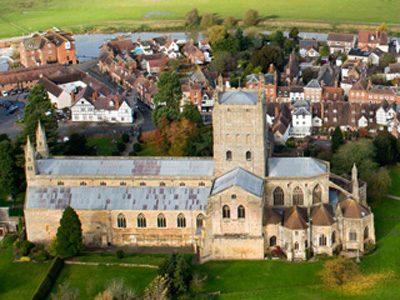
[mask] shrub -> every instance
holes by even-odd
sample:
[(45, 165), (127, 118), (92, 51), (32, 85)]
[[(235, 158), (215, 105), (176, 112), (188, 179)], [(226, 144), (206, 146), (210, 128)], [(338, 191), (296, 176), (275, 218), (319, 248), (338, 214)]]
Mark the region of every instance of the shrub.
[(129, 134), (125, 133), (123, 134), (122, 134), (121, 138), (124, 143), (128, 143), (130, 139)]
[(26, 240), (20, 240), (15, 242), (13, 247), (14, 253), (15, 258), (18, 258), (22, 256), (27, 256), (32, 248), (34, 247), (34, 244)]
[(43, 245), (38, 245), (33, 248), (32, 248), (30, 252), (31, 254), (32, 259), (36, 261), (45, 261), (49, 259), (49, 255), (47, 251), (45, 251)]
[(364, 252), (367, 254), (374, 252), (376, 250), (377, 246), (376, 244), (368, 243), (366, 245), (365, 243)]
[(51, 290), (53, 286), (53, 285), (62, 269), (64, 265), (64, 261), (63, 260), (59, 258), (55, 258), (50, 267), (47, 274), (46, 275), (43, 279), (40, 285), (39, 285), (32, 298), (32, 300), (37, 300), (46, 299), (46, 298), (48, 294)]
[(205, 14), (201, 19), (200, 26), (204, 28), (207, 28), (217, 24), (217, 19), (214, 15), (210, 14)]
[(130, 151), (128, 155), (131, 156), (135, 156), (138, 154), (134, 151)]
[(6, 235), (3, 240), (2, 242), (2, 246), (7, 248), (11, 247), (18, 238), (18, 235), (14, 234), (10, 235)]
[(323, 284), (332, 288), (336, 288), (349, 282), (356, 276), (360, 273), (358, 266), (354, 261), (349, 259), (345, 259), (345, 258), (341, 256), (339, 257), (325, 262), (323, 268), (319, 273), (321, 277)]
[(133, 146), (133, 151), (137, 152), (136, 153), (141, 151), (141, 145), (138, 143), (134, 143)]
[(120, 155), (120, 151), (117, 149), (113, 149), (112, 152), (111, 156), (112, 155), (113, 156), (119, 156)]
[(310, 248), (307, 248), (306, 251), (306, 258), (308, 261), (311, 257), (311, 252)]
[(273, 249), (271, 253), (273, 256), (282, 257), (284, 256), (284, 253), (280, 246), (276, 246), (275, 249)]
[(125, 144), (123, 142), (119, 142), (117, 145), (118, 150), (119, 152), (123, 152), (126, 148)]
[(118, 259), (120, 259), (124, 258), (124, 251), (120, 250), (119, 249), (116, 253)]
[(250, 26), (255, 26), (257, 24), (258, 20), (258, 12), (254, 10), (250, 9), (246, 11), (245, 17), (243, 21), (244, 21), (245, 25)]
[(228, 16), (224, 21), (224, 25), (229, 28), (235, 26), (236, 22), (236, 21), (235, 17), (231, 16)]

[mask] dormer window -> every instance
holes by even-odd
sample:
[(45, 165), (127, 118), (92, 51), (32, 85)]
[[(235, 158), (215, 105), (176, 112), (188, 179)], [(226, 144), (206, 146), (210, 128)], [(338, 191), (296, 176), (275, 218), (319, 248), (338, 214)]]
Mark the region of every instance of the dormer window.
[(114, 107), (115, 105), (115, 103), (112, 99), (109, 103), (110, 108), (111, 107)]

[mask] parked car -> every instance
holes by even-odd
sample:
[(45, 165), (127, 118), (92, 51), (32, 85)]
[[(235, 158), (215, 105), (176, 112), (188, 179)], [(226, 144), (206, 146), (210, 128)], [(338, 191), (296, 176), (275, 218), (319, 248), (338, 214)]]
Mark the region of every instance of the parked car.
[(11, 102), (4, 100), (0, 102), (0, 105), (3, 106), (8, 109), (12, 104)]
[(9, 94), (12, 95), (16, 95), (17, 94), (16, 90), (13, 89), (9, 91)]
[(11, 106), (10, 108), (6, 113), (6, 115), (10, 115), (14, 113), (18, 108), (17, 106)]
[(8, 95), (8, 92), (3, 90), (2, 92), (2, 96), (5, 97), (9, 96)]
[(19, 108), (24, 108), (25, 106), (25, 104), (21, 102), (17, 102), (13, 104), (15, 105), (14, 106), (18, 107)]

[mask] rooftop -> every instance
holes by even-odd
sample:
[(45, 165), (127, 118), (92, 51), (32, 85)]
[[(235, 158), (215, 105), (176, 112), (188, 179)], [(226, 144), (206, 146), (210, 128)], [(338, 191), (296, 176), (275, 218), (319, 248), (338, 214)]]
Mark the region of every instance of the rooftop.
[(272, 157), (274, 158), (269, 158), (269, 177), (308, 177), (320, 175), (328, 172), (327, 166), (321, 162), (315, 159), (307, 157), (286, 157), (278, 158)]
[(77, 176), (82, 175), (89, 176), (110, 176), (114, 175), (123, 176), (212, 176), (214, 172), (214, 163), (212, 159), (170, 159), (166, 158), (160, 159), (139, 159), (131, 158), (125, 159), (103, 158), (95, 158), (85, 157), (83, 158), (59, 158), (41, 159), (37, 161), (39, 174), (46, 175), (68, 175)]
[(236, 91), (227, 91), (220, 93), (218, 98), (220, 104), (235, 104), (250, 105), (254, 105), (257, 103), (258, 93), (254, 91), (253, 91), (234, 90)]

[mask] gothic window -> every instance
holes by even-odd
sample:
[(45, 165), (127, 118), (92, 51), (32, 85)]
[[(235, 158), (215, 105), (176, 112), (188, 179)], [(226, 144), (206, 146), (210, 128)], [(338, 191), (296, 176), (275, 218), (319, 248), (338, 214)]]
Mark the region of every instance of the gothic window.
[(166, 226), (166, 221), (165, 217), (162, 213), (158, 215), (157, 220), (157, 227), (160, 228), (165, 228)]
[(284, 194), (283, 190), (279, 187), (277, 187), (274, 191), (273, 196), (274, 204), (275, 206), (284, 205)]
[(225, 219), (229, 219), (230, 217), (230, 209), (228, 205), (224, 205), (222, 211), (224, 220)]
[(144, 182), (140, 182), (140, 184), (138, 185), (142, 186), (146, 186), (146, 183)]
[(183, 214), (179, 214), (177, 218), (177, 227), (180, 228), (185, 228), (186, 226), (186, 220)]
[(126, 228), (126, 219), (125, 217), (122, 213), (118, 215), (117, 220), (117, 227), (120, 228)]
[(302, 189), (300, 187), (296, 187), (293, 192), (293, 205), (304, 205), (304, 195)]
[(146, 228), (146, 220), (145, 216), (141, 213), (140, 213), (137, 218), (137, 227), (140, 228)]
[(276, 246), (276, 236), (272, 236), (269, 241), (270, 247), (272, 247)]
[(369, 229), (367, 225), (364, 230), (364, 240), (365, 240), (369, 238)]
[(299, 243), (296, 241), (294, 245), (294, 249), (297, 250), (299, 250)]
[(319, 241), (319, 246), (326, 246), (327, 244), (327, 239), (325, 235), (323, 233), (321, 236), (320, 234)]
[(120, 186), (126, 186), (126, 182), (120, 182)]
[(227, 161), (231, 161), (232, 159), (232, 152), (231, 151), (227, 151), (226, 154), (226, 159)]
[(87, 184), (87, 183), (83, 181), (83, 182), (80, 183), (80, 186), (86, 186)]
[(246, 159), (247, 161), (251, 161), (252, 160), (252, 156), (251, 151), (247, 151), (246, 154)]
[(353, 231), (352, 230), (349, 234), (349, 237), (350, 241), (356, 241), (357, 239), (357, 233)]
[(161, 187), (165, 187), (166, 184), (164, 182), (160, 182), (159, 186)]
[(199, 185), (200, 186), (205, 186), (205, 183), (204, 182), (200, 182)]
[(239, 219), (244, 219), (245, 217), (245, 208), (241, 205), (240, 205), (237, 210), (238, 210), (237, 213)]
[(204, 224), (204, 216), (203, 214), (199, 214), (196, 218), (196, 227), (199, 228), (203, 228)]
[(107, 185), (106, 182), (100, 182), (100, 186), (106, 186)]
[(64, 184), (64, 182), (62, 181), (60, 181), (56, 184), (59, 186), (63, 186)]
[(180, 186), (185, 186), (185, 184), (186, 183), (182, 182), (181, 181)]
[(316, 185), (313, 191), (313, 204), (316, 204), (321, 202), (321, 200), (322, 196), (321, 198), (322, 191), (320, 185), (318, 185), (320, 184)]

